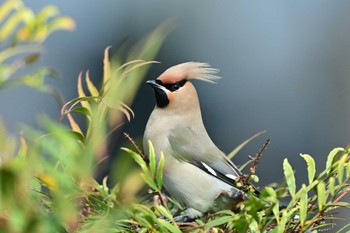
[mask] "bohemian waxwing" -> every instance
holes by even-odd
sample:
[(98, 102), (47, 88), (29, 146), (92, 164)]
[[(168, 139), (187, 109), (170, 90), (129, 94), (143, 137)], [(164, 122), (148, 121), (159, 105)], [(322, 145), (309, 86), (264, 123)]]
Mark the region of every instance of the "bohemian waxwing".
[(170, 195), (176, 200), (186, 206), (186, 215), (182, 215), (179, 221), (188, 221), (200, 216), (204, 213), (218, 208), (218, 198), (223, 193), (229, 193), (231, 198), (242, 197), (242, 192), (236, 188), (236, 179), (242, 174), (237, 168), (212, 141), (207, 133), (203, 124), (199, 102), (196, 90), (190, 81), (195, 79), (212, 82), (219, 78), (216, 74), (218, 70), (210, 67), (207, 63), (187, 62), (169, 68), (155, 80), (146, 81), (154, 90), (156, 101), (156, 105), (149, 119), (145, 130), (143, 144), (145, 153), (148, 154), (149, 140), (153, 144), (158, 162), (162, 151), (164, 155), (163, 184)]

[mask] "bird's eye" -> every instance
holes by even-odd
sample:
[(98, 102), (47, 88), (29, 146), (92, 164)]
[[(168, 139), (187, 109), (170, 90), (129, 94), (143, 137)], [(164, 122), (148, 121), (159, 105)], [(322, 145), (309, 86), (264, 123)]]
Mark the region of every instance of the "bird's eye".
[(175, 91), (179, 89), (180, 88), (180, 84), (177, 82), (175, 83), (171, 86), (171, 91)]
[(182, 80), (178, 82), (172, 83), (174, 84), (169, 85), (169, 88), (168, 89), (173, 92), (174, 91), (178, 90), (179, 89), (184, 86), (187, 81), (185, 78), (184, 80)]
[(156, 80), (155, 82), (160, 85), (164, 87), (170, 91), (173, 92), (178, 90), (182, 87), (184, 86), (187, 81), (186, 79), (182, 80), (181, 81), (170, 84), (165, 84), (160, 80)]

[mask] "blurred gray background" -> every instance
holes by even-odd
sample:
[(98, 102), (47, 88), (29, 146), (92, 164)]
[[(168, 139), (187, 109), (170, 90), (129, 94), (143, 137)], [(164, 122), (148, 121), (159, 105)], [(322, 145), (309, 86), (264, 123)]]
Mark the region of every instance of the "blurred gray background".
[[(214, 142), (227, 153), (247, 138), (262, 130), (268, 132), (250, 144), (235, 157), (234, 161), (240, 165), (247, 160), (247, 155), (254, 155), (268, 137), (272, 140), (257, 170), (261, 186), (281, 181), (283, 176), (282, 165), (283, 160), (286, 156), (295, 169), (299, 184), (307, 181), (306, 166), (299, 153), (307, 153), (313, 155), (317, 161), (318, 170), (324, 169), (326, 157), (332, 148), (340, 146), (345, 147), (350, 141), (350, 90), (350, 1), (277, 1), (261, 2), (239, 1), (221, 1), (217, 3), (210, 1), (161, 1), (157, 0), (141, 1), (130, 0), (126, 1), (105, 0), (101, 1), (40, 1), (26, 0), (26, 4), (37, 10), (48, 4), (56, 4), (63, 14), (71, 16), (76, 20), (77, 26), (75, 32), (57, 32), (46, 43), (46, 53), (40, 63), (56, 68), (60, 73), (61, 80), (51, 82), (60, 88), (67, 100), (76, 97), (76, 83), (79, 72), (89, 70), (96, 81), (101, 76), (103, 52), (108, 45), (116, 47), (126, 38), (136, 41), (168, 18), (176, 18), (177, 27), (167, 38), (157, 58), (162, 64), (154, 65), (146, 79), (153, 79), (170, 66), (187, 61), (207, 62), (222, 71), (218, 74), (224, 78), (214, 85), (200, 82), (195, 83), (199, 93), (205, 125)], [(11, 131), (16, 131), (19, 121), (36, 126), (38, 112), (45, 112), (55, 118), (59, 116), (59, 108), (52, 97), (29, 89), (18, 88), (0, 92), (0, 113)], [(133, 107), (137, 117), (124, 129), (136, 138), (142, 135), (148, 117), (154, 106), (153, 91), (144, 85), (139, 91)]]

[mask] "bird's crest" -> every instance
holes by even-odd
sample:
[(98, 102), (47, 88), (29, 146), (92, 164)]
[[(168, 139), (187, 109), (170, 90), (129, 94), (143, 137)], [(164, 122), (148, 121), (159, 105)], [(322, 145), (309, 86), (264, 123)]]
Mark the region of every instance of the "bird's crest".
[(219, 71), (220, 70), (210, 67), (210, 65), (206, 63), (194, 62), (187, 62), (169, 68), (157, 79), (159, 79), (166, 83), (171, 83), (175, 81), (179, 81), (183, 79), (196, 79), (208, 82), (215, 83), (215, 80), (222, 78), (216, 75)]

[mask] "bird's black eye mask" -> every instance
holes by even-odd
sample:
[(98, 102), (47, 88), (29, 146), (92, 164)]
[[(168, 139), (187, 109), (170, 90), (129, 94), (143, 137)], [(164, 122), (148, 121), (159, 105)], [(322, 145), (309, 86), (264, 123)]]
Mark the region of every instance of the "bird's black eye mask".
[(155, 82), (160, 85), (164, 87), (170, 91), (172, 92), (176, 91), (182, 87), (184, 86), (187, 81), (188, 80), (184, 79), (180, 81), (170, 84), (164, 84), (161, 80), (157, 80), (156, 78)]

